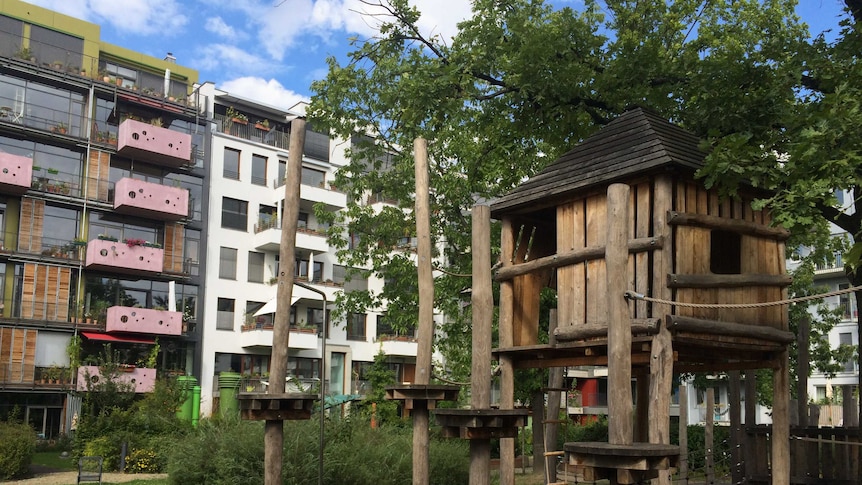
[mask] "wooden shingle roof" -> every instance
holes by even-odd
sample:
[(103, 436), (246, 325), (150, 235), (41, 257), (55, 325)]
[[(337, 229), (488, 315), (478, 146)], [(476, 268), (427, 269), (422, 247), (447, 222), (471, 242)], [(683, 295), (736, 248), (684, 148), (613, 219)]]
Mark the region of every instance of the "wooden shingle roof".
[(548, 166), (542, 171), (491, 204), (492, 216), (498, 218), (503, 214), (530, 212), (555, 205), (558, 200), (571, 199), (571, 194), (575, 191), (602, 186), (634, 176), (660, 171), (669, 167), (683, 168), (693, 171), (702, 167), (705, 153), (698, 148), (699, 140), (696, 136), (669, 122), (649, 110), (634, 108), (624, 113)]

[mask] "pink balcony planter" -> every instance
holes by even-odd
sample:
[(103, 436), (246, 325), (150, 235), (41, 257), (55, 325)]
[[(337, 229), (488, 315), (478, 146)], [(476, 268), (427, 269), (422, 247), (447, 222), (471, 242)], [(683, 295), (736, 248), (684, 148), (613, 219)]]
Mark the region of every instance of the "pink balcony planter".
[(168, 166), (178, 167), (189, 163), (191, 156), (191, 136), (186, 134), (134, 120), (129, 119), (122, 122), (119, 127), (118, 140), (118, 153), (125, 156), (129, 156)]
[(164, 249), (143, 246), (129, 246), (123, 242), (95, 239), (88, 242), (85, 266), (88, 270), (102, 270), (119, 273), (130, 274), (149, 274), (163, 272)]
[(32, 181), (32, 170), (33, 162), (31, 158), (0, 152), (0, 193), (20, 195), (26, 192), (31, 187)]
[(118, 212), (162, 220), (178, 220), (188, 216), (189, 196), (188, 190), (182, 188), (166, 186), (154, 183), (128, 178), (122, 178), (115, 185), (114, 209)]
[(178, 336), (182, 334), (182, 312), (118, 306), (108, 308), (107, 313), (106, 332), (130, 332), (155, 335), (171, 335)]
[[(116, 377), (118, 382), (131, 383), (134, 387), (135, 393), (140, 393), (153, 392), (156, 378), (156, 370), (151, 368), (143, 368), (135, 367), (118, 373)], [(83, 366), (78, 368), (77, 387), (77, 391), (85, 391), (97, 389), (103, 378), (99, 366)]]

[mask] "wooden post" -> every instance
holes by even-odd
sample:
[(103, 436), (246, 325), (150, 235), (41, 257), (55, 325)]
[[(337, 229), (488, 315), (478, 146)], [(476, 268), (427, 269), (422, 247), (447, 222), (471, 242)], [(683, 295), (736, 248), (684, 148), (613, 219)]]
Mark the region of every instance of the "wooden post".
[(856, 411), (855, 400), (853, 394), (851, 385), (841, 385), (842, 399), (843, 427), (853, 427), (858, 426)]
[[(420, 385), (430, 384), (432, 343), (434, 328), (433, 316), (434, 294), (431, 255), (429, 202), (429, 181), (427, 147), (427, 141), (420, 137), (414, 141), (415, 175), (415, 212), (417, 236), (417, 252), (419, 304), (417, 347), (415, 382)], [(429, 412), (426, 405), (413, 408), (413, 485), (427, 485), (429, 481)]]
[(742, 436), (741, 419), (741, 394), (740, 390), (741, 386), (740, 371), (728, 371), (729, 379), (729, 395), (728, 404), (729, 408), (730, 428), (731, 461), (730, 468), (732, 483), (742, 483), (743, 475), (743, 471), (741, 467), (742, 458), (741, 451), (741, 440)]
[(688, 386), (685, 384), (681, 384), (679, 390), (679, 429), (678, 433), (679, 437), (680, 454), (679, 467), (679, 485), (688, 485), (688, 448), (687, 444), (688, 408), (688, 397), (687, 392)]
[[(651, 358), (649, 372), (649, 399), (651, 404), (648, 409), (649, 429), (649, 443), (670, 444), (670, 409), (673, 384), (673, 347), (671, 331), (665, 325), (661, 325), (659, 332), (652, 339)], [(671, 241), (672, 229), (667, 223), (667, 214), (672, 210), (673, 184), (669, 176), (661, 175), (654, 181), (652, 218), (654, 236)], [(653, 286), (654, 296), (671, 301), (675, 297), (664, 280), (667, 274), (671, 272), (673, 256), (672, 245), (667, 244), (653, 254)], [(660, 318), (671, 313), (671, 306), (663, 304), (653, 304), (652, 315)], [(671, 477), (668, 471), (660, 470), (655, 485), (670, 485)], [(681, 448), (681, 453), (685, 452), (685, 448)]]
[(628, 285), (627, 273), (628, 257), (628, 216), (629, 186), (622, 184), (611, 184), (607, 192), (607, 225), (606, 260), (607, 276), (606, 307), (608, 326), (608, 406), (609, 444), (631, 445), (633, 441), (632, 420), (631, 358), (631, 344), (630, 317), (627, 301), (624, 296)]
[[(514, 341), (514, 284), (512, 279), (500, 283), (499, 334), (499, 347), (504, 348), (512, 348)], [(501, 393), (499, 406), (501, 410), (510, 410), (514, 408), (514, 371), (511, 357), (500, 357), (501, 377)], [(500, 485), (514, 485), (514, 438), (500, 438)], [(502, 267), (513, 265), (514, 243), (515, 235), (511, 219), (506, 218), (502, 220), (501, 237), (501, 256)]]
[[(560, 415), (561, 391), (556, 390), (562, 388), (564, 380), (563, 372), (563, 368), (557, 367), (549, 368), (548, 399), (546, 414), (545, 437), (545, 452), (557, 451), (557, 445), (559, 425), (558, 421)], [(556, 309), (551, 309), (549, 317), (549, 341), (552, 346), (556, 344), (556, 336), (554, 331), (558, 325), (558, 317)], [(551, 483), (557, 481), (556, 472), (556, 466), (549, 466), (548, 461), (542, 457), (543, 467), (548, 467), (547, 474)], [(551, 462), (556, 464), (556, 458)], [(534, 456), (539, 456), (534, 452)]]
[[(289, 345), (289, 319), (294, 278), (296, 235), (298, 220), (302, 159), (305, 137), (305, 121), (302, 117), (291, 121), (289, 145), (288, 164), (285, 186), (285, 200), (280, 243), (280, 261), (276, 299), (277, 304), (273, 325), (273, 338), (270, 363), (270, 384), (266, 392), (273, 394), (284, 394)], [(265, 485), (281, 484), (282, 479), (283, 445), (283, 420), (265, 420)]]
[(745, 426), (747, 430), (744, 445), (743, 456), (745, 461), (744, 464), (746, 479), (749, 480), (758, 472), (757, 451), (757, 436), (752, 432), (757, 423), (756, 416), (756, 370), (747, 370), (745, 374)]
[(790, 445), (789, 402), (790, 390), (789, 367), (789, 354), (787, 349), (780, 353), (778, 368), (774, 369), (773, 388), (773, 402), (771, 456), (772, 470), (772, 485), (790, 485), (790, 458), (789, 449)]
[(705, 421), (705, 466), (706, 484), (715, 484), (714, 465), (714, 389), (710, 387), (706, 391), (706, 395), (705, 410), (706, 414)]
[[(488, 205), (475, 205), (472, 210), (472, 288), (471, 299), (473, 328), (472, 339), (471, 388), (471, 409), (490, 409), (491, 350), (493, 310), (493, 299), (491, 278), (490, 227), (490, 209)], [(488, 485), (490, 481), (490, 439), (475, 439), (470, 441), (470, 485)]]

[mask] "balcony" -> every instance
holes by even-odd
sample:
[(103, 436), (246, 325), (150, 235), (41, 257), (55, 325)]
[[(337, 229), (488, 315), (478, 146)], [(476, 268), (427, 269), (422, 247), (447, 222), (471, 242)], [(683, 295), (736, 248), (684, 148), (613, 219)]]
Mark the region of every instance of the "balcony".
[(85, 268), (89, 270), (98, 270), (135, 275), (160, 273), (163, 269), (164, 249), (143, 245), (130, 245), (124, 242), (96, 239), (88, 242), (86, 257)]
[[(254, 245), (257, 250), (262, 251), (278, 251), (281, 240), (281, 232), (279, 220), (272, 218), (262, 219), (255, 225)], [(296, 235), (296, 249), (310, 251), (317, 254), (328, 252), (329, 247), (325, 233), (304, 227), (298, 227)]]
[(334, 189), (328, 189), (323, 186), (316, 186), (300, 184), (300, 198), (310, 202), (323, 204), (328, 211), (335, 211), (347, 207), (347, 195)]
[[(243, 325), (240, 339), (240, 343), (243, 348), (252, 348), (256, 347), (265, 348), (269, 348), (272, 346), (273, 334), (273, 330), (272, 326)], [(318, 336), (317, 329), (313, 327), (308, 328), (294, 327), (290, 327), (289, 344), (290, 349), (309, 350), (314, 350), (319, 348)]]
[(182, 334), (182, 312), (118, 306), (114, 306), (107, 309), (106, 332), (130, 332), (157, 335), (165, 335), (178, 336)]
[[(116, 377), (116, 382), (120, 383), (131, 384), (135, 393), (142, 393), (153, 392), (156, 378), (156, 369), (150, 368), (141, 368), (133, 366), (123, 367)], [(99, 385), (102, 380), (101, 369), (97, 366), (83, 366), (78, 369), (77, 386), (77, 391), (86, 391)]]
[(30, 187), (32, 179), (32, 170), (33, 162), (32, 158), (0, 152), (0, 193), (16, 195), (23, 195)]
[(172, 167), (178, 167), (189, 164), (191, 160), (191, 152), (192, 144), (190, 135), (131, 119), (127, 119), (120, 124), (118, 138), (118, 153), (122, 155), (137, 158)]
[(115, 185), (114, 208), (117, 212), (161, 220), (178, 220), (188, 217), (189, 209), (189, 190), (177, 187), (172, 187), (130, 178), (121, 178)]
[(418, 346), (416, 338), (404, 335), (403, 336), (385, 335), (378, 337), (377, 341), (380, 345), (380, 350), (387, 355), (410, 356), (415, 356), (417, 352)]

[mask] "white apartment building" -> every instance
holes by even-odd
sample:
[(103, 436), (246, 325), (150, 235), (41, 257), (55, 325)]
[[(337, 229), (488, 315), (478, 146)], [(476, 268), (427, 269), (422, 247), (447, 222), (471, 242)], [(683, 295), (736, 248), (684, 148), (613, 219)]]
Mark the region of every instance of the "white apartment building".
[[(294, 112), (235, 97), (206, 83), (200, 90), (211, 102), (212, 137), (207, 218), (211, 223), (207, 238), (204, 288), (201, 369), (201, 414), (205, 416), (215, 412), (219, 395), (218, 376), (220, 372), (238, 372), (247, 378), (241, 386), (259, 390), (267, 385), (277, 287), (272, 284), (278, 272), (281, 225), (285, 196), (284, 181), (288, 157), (290, 120), (303, 114), (301, 105)], [(307, 384), (323, 378), (329, 396), (364, 394), (363, 374), (379, 351), (385, 352), (398, 381), (409, 382), (413, 379), (417, 344), (414, 339), (389, 339), (384, 313), (352, 314), (323, 328), (325, 312), (331, 312), (337, 293), (357, 289), (382, 290), (382, 280), (354, 278), (345, 282), (346, 267), (340, 265), (313, 210), (318, 203), (331, 212), (347, 207), (346, 195), (333, 186), (335, 170), (346, 164), (345, 150), (350, 144), (316, 132), (308, 124), (304, 149), (299, 212), (299, 229), (296, 236), (296, 278), (324, 293), (329, 304), (325, 310), (322, 295), (294, 285), (290, 321), (288, 374)], [(320, 375), (320, 358), (325, 357), (324, 377)], [(326, 338), (325, 356), (322, 352), (322, 335)]]

